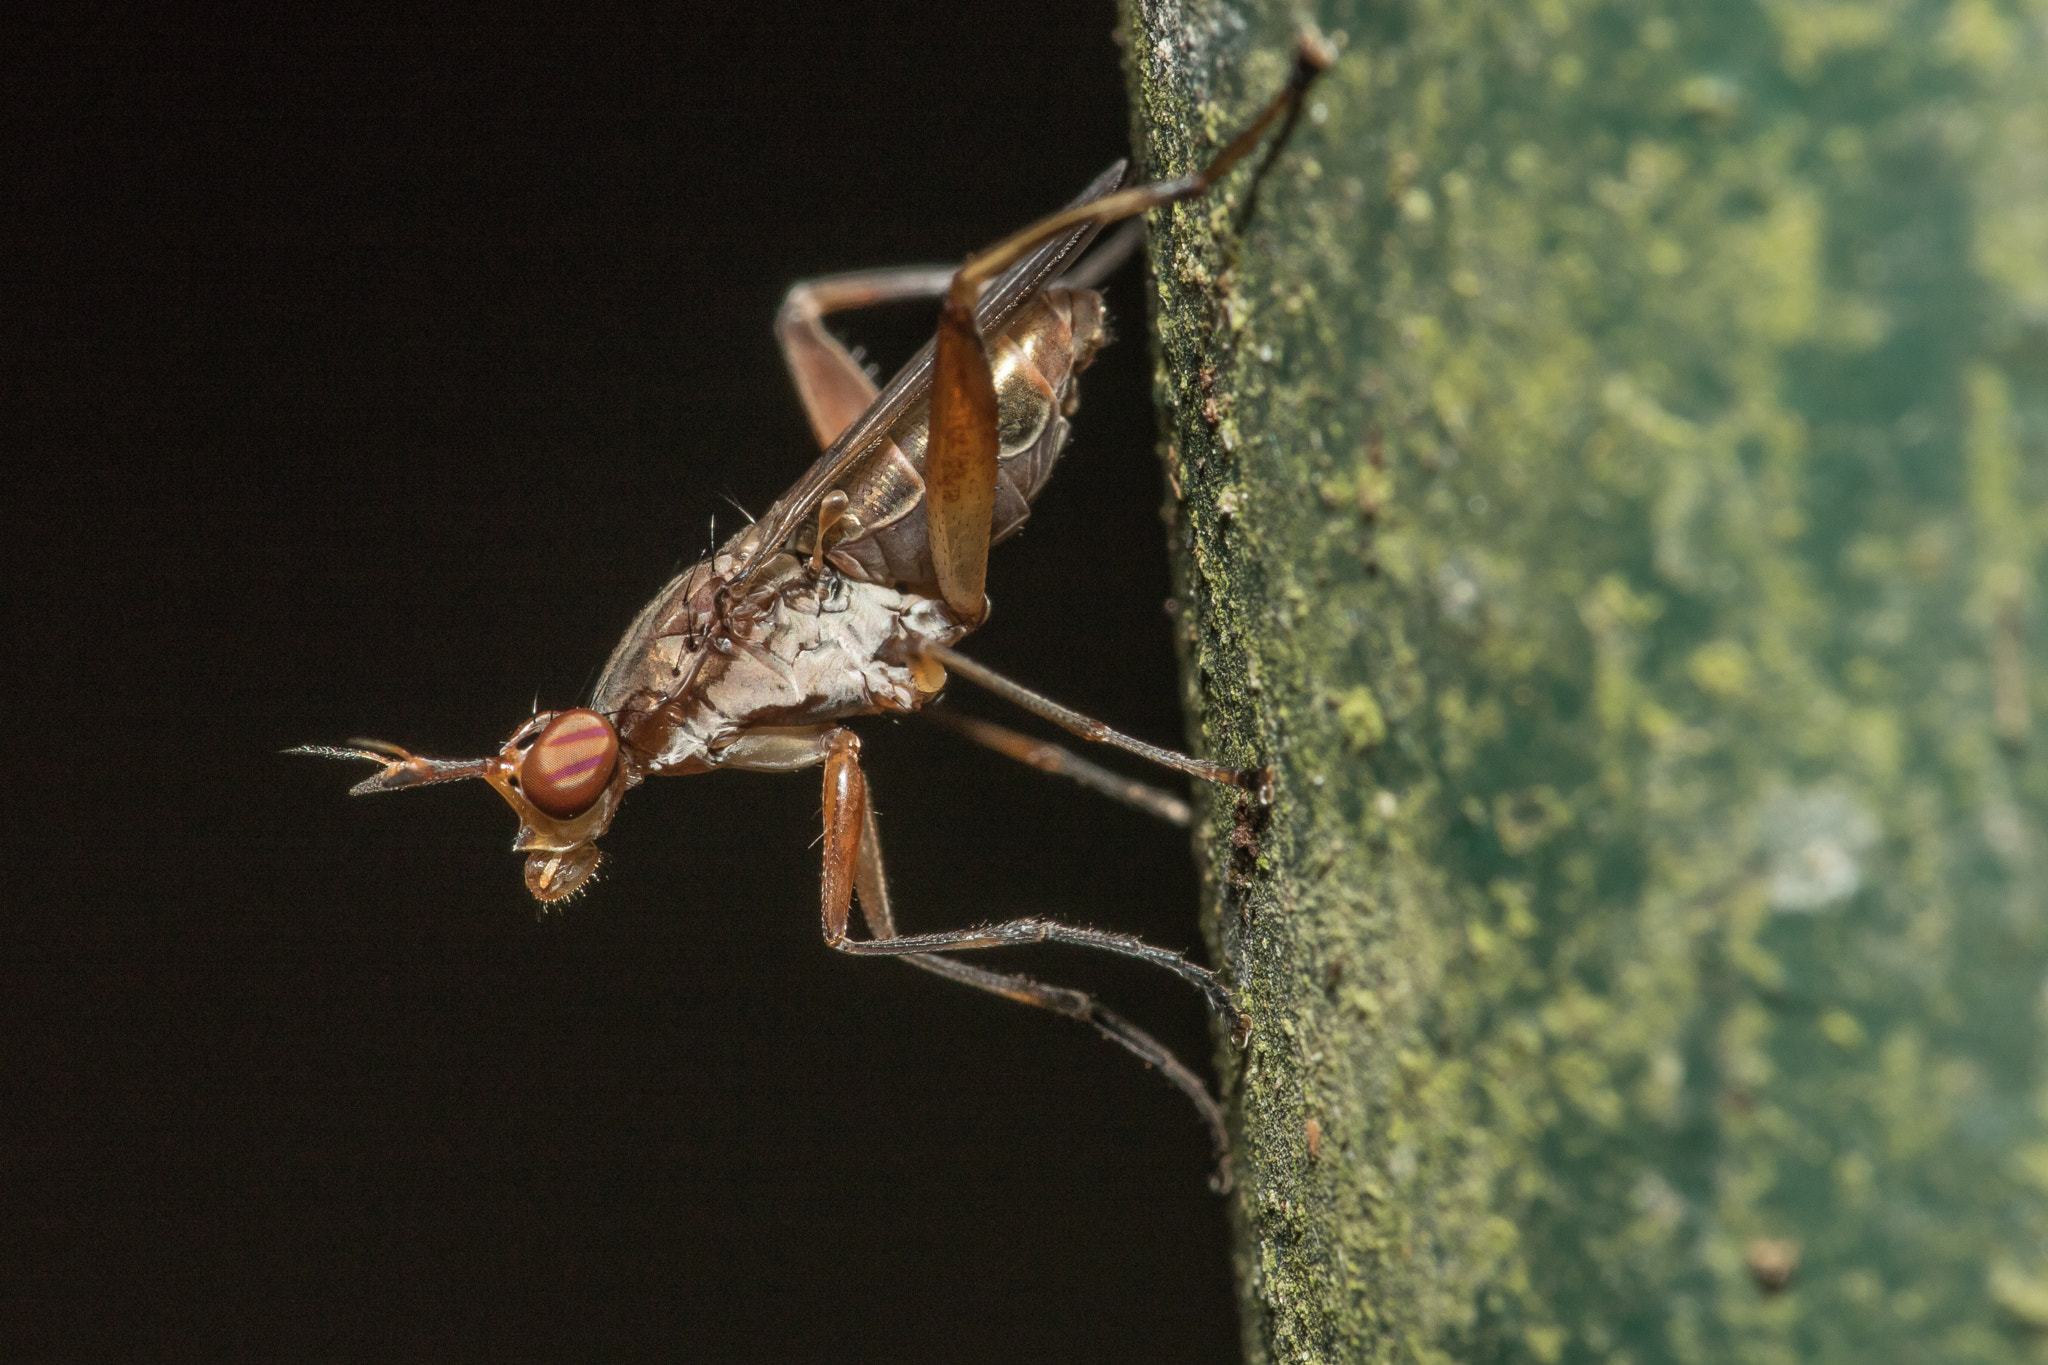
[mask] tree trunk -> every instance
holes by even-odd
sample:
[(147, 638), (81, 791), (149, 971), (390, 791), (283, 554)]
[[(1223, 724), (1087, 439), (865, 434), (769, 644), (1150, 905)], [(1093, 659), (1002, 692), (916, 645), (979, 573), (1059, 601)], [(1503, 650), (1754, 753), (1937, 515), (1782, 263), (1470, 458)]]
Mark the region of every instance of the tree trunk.
[[(1154, 220), (1159, 378), (1191, 728), (1204, 752), (1276, 768), (1269, 817), (1214, 803), (1203, 836), (1213, 940), (1257, 1022), (1248, 1048), (1220, 1052), (1237, 1138), (1234, 1208), (1246, 1349), (1251, 1360), (1998, 1361), (2036, 1358), (2048, 1339), (2048, 1097), (2042, 1045), (2048, 939), (2035, 573), (2048, 518), (2048, 20), (2042, 0), (1322, 2), (1318, 18), (1344, 49), (1239, 235), (1249, 177)], [(1177, 175), (1207, 156), (1283, 78), (1298, 5), (1270, 0), (1126, 0), (1127, 54), (1146, 171)]]

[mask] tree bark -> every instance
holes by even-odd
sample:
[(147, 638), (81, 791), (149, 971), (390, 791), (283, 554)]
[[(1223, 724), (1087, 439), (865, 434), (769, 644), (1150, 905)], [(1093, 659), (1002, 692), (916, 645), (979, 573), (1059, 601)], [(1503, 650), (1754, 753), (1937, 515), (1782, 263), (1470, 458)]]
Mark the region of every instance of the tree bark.
[[(1275, 767), (1275, 804), (1263, 820), (1218, 798), (1201, 835), (1213, 941), (1257, 1023), (1248, 1048), (1218, 1050), (1238, 1141), (1232, 1210), (1250, 1360), (2001, 1361), (2035, 1358), (2048, 1340), (2048, 1092), (2042, 1060), (2048, 942), (2036, 575), (2048, 515), (2048, 10), (2039, 0), (1433, 1), (1323, 4), (1317, 17), (1344, 51), (1245, 218), (1249, 177), (1154, 219), (1158, 381), (1192, 736), (1205, 753)], [(1179, 175), (1207, 157), (1282, 80), (1300, 5), (1272, 0), (1125, 0), (1126, 51), (1145, 171)]]

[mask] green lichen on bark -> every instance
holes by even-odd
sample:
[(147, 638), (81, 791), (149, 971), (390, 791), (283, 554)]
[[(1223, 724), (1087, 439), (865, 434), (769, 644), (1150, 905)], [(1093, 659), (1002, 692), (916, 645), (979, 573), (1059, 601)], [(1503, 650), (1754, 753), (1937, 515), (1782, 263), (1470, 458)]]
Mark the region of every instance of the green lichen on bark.
[[(1230, 761), (1274, 763), (1278, 799), (1257, 837), (1220, 801), (1202, 838), (1216, 941), (1258, 1022), (1248, 1050), (1220, 1053), (1238, 1131), (1236, 1224), (1248, 1354), (1256, 1360), (2013, 1361), (2048, 1354), (2048, 912), (2037, 573), (2048, 517), (2048, 5), (2041, 0), (1428, 0), (1328, 3), (1312, 14), (1345, 48), (1239, 236), (1243, 175), (1222, 195), (1158, 215), (1153, 236), (1159, 375), (1190, 714), (1197, 743)], [(1126, 0), (1126, 50), (1146, 171), (1174, 175), (1204, 159), (1282, 79), (1301, 5)]]

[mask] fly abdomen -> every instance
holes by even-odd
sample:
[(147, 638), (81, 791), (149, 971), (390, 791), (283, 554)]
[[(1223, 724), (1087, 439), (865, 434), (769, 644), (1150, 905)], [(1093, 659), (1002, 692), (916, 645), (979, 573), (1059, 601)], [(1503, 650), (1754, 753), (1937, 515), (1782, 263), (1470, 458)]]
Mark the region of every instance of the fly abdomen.
[[(1075, 410), (1078, 398), (1077, 374), (1091, 362), (1106, 337), (1101, 296), (1093, 290), (1051, 290), (1038, 297), (989, 348), (997, 393), (1000, 473), (993, 539), (1016, 530), (1049, 475), (1066, 439), (1066, 418)], [(1008, 492), (1021, 501), (1013, 519), (1006, 519)]]
[[(1063, 448), (1078, 396), (1076, 378), (1107, 339), (1101, 295), (1092, 290), (1054, 288), (1035, 297), (988, 346), (997, 396), (999, 467), (990, 541), (1000, 541), (1021, 527)], [(923, 473), (929, 416), (929, 400), (905, 412), (870, 456), (840, 485), (848, 499), (847, 514), (858, 528), (829, 549), (829, 559), (843, 572), (862, 581), (932, 589), (935, 577), (929, 553)], [(812, 531), (796, 546), (808, 553)]]

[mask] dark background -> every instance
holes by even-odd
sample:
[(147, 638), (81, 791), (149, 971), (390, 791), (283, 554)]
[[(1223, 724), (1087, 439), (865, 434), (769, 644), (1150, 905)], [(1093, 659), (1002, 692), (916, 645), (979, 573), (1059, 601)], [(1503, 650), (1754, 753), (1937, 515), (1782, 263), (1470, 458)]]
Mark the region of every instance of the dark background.
[[(0, 963), (0, 1355), (1222, 1360), (1236, 1353), (1222, 1203), (1206, 1191), (1206, 1139), (1180, 1095), (1080, 1026), (821, 946), (816, 919), (818, 779), (734, 774), (652, 783), (627, 803), (593, 893), (543, 918), (523, 892), (510, 812), (480, 783), (351, 802), (355, 770), (277, 751), (367, 733), (453, 756), (491, 752), (531, 707), (576, 703), (638, 605), (746, 507), (760, 511), (813, 456), (769, 330), (782, 290), (806, 274), (957, 257), (1065, 200), (1128, 145), (1107, 2), (678, 9), (652, 19), (584, 11), (545, 28), (506, 11), (452, 24), (81, 8), (62, 21), (7, 20), (0, 48), (0, 445), (6, 455), (10, 791)], [(1140, 279), (1127, 270), (1111, 290), (1124, 338), (1088, 373), (1076, 439), (1026, 535), (997, 552), (978, 656), (1082, 708), (1166, 743), (1178, 738)], [(928, 929), (1041, 912), (1197, 946), (1186, 838), (918, 723), (862, 722), (905, 923)], [(1091, 986), (1200, 1065), (1209, 1051), (1198, 1001), (1176, 982), (1067, 951), (1009, 957), (1047, 978)], [(929, 331), (928, 307), (846, 324), (891, 367)]]

